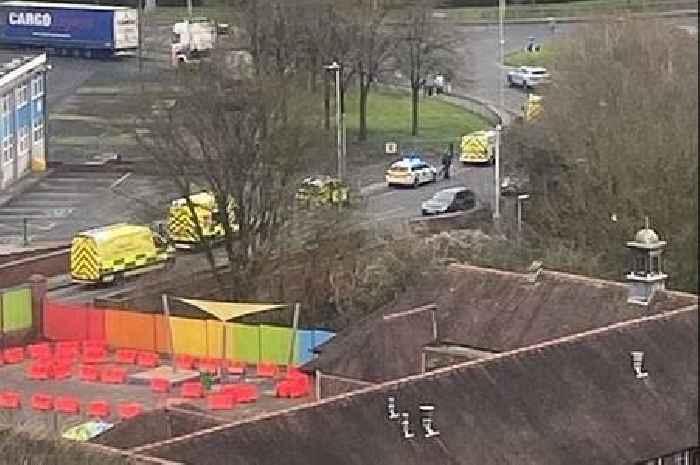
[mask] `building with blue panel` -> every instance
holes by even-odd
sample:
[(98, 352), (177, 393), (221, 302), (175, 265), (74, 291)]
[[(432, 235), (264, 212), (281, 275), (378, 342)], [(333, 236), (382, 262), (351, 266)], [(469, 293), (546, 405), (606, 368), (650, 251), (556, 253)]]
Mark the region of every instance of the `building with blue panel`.
[(28, 56), (17, 58), (0, 65), (0, 191), (4, 190), (19, 179), (31, 172), (43, 171), (46, 166), (47, 115), (46, 106), (46, 72), (48, 68), (46, 54), (35, 56)]

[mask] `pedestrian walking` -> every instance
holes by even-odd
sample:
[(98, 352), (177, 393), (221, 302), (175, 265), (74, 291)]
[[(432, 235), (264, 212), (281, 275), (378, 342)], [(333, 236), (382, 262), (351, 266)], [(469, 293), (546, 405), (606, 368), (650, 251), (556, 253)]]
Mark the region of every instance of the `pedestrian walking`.
[(450, 178), (450, 170), (452, 159), (452, 144), (450, 144), (450, 149), (446, 151), (443, 155), (442, 160), (442, 172), (445, 180)]

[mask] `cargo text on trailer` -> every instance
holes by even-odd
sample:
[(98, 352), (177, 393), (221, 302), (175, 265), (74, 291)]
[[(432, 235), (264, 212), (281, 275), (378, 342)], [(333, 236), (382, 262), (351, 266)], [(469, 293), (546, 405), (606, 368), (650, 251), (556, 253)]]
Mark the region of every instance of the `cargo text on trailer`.
[(47, 49), (51, 53), (88, 57), (107, 57), (134, 53), (138, 48), (138, 10), (126, 7), (53, 3), (47, 3), (32, 1), (6, 1), (0, 3), (0, 46), (35, 47)]

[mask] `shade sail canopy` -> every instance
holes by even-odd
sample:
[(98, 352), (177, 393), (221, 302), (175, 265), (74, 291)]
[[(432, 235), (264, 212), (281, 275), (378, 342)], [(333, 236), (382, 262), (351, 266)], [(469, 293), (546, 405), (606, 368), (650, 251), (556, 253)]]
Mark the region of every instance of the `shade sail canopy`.
[(223, 322), (239, 317), (275, 309), (287, 308), (287, 304), (268, 304), (246, 303), (223, 302), (217, 301), (177, 298), (179, 300), (183, 302), (196, 307), (204, 311)]

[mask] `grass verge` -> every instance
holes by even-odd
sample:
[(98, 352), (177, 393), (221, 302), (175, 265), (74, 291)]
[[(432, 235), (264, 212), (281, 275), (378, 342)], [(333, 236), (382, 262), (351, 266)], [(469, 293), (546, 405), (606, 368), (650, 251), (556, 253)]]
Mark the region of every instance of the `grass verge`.
[(557, 56), (558, 52), (557, 48), (551, 44), (542, 44), (541, 51), (537, 52), (529, 52), (525, 50), (520, 50), (506, 54), (504, 58), (504, 64), (507, 66), (511, 66), (515, 67), (520, 66), (550, 66), (555, 57)]
[[(443, 150), (449, 142), (457, 143), (459, 137), (469, 132), (486, 128), (490, 125), (485, 119), (458, 106), (440, 100), (434, 97), (421, 97), (419, 107), (419, 135), (415, 137), (410, 136), (411, 122), (411, 98), (408, 92), (381, 90), (376, 89), (369, 94), (367, 115), (368, 139), (364, 145), (372, 152), (383, 153), (384, 143), (388, 141), (397, 141), (402, 150), (414, 149), (425, 151)], [(353, 92), (347, 95), (346, 100), (347, 109), (346, 122), (348, 133), (348, 141), (356, 140), (359, 129), (359, 93)]]

